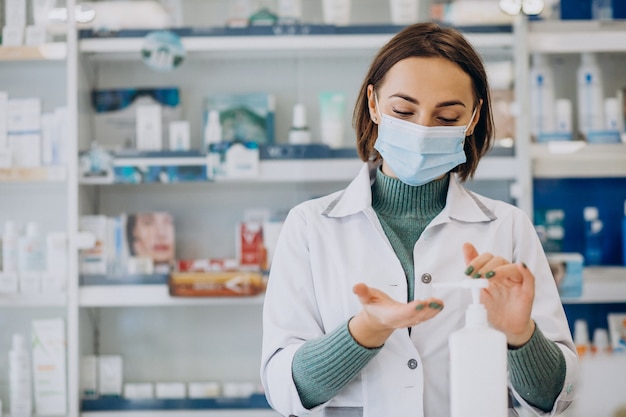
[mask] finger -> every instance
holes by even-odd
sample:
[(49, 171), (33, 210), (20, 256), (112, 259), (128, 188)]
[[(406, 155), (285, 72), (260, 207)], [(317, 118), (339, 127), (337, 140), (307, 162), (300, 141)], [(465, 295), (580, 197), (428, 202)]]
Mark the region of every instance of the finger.
[(465, 274), (474, 278), (478, 278), (483, 277), (485, 272), (485, 265), (489, 263), (494, 257), (491, 253), (483, 253), (474, 258), (466, 269)]
[(371, 298), (371, 293), (369, 288), (366, 284), (362, 283), (359, 283), (353, 286), (353, 293), (357, 295), (361, 303), (368, 303)]
[(424, 300), (418, 300), (411, 302), (414, 306), (415, 310), (419, 311), (426, 310), (434, 310), (439, 311), (443, 309), (444, 305), (443, 301), (439, 299), (435, 298), (431, 298)]
[(517, 267), (522, 277), (522, 285), (524, 289), (529, 289), (529, 287), (534, 291), (535, 278), (534, 275), (523, 262), (522, 264), (517, 264)]
[(524, 279), (518, 268), (518, 264), (508, 264), (493, 270), (494, 274), (489, 279), (489, 287), (485, 289), (491, 294), (496, 294), (502, 291), (508, 291), (515, 287), (520, 287), (523, 283)]
[(472, 260), (478, 256), (478, 252), (474, 246), (474, 245), (468, 242), (467, 242), (465, 243), (464, 243), (462, 248), (466, 265), (470, 263)]
[(494, 277), (496, 273), (498, 268), (510, 264), (510, 262), (503, 258), (498, 256), (494, 256), (483, 265), (478, 272), (479, 272), (481, 277), (487, 278), (489, 279)]

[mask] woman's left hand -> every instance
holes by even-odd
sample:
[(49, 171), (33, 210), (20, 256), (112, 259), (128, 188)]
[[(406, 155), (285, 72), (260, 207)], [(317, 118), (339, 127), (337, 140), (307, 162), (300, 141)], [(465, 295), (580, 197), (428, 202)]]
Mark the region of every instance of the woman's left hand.
[(481, 291), (481, 302), (485, 305), (489, 321), (493, 327), (501, 331), (506, 335), (508, 344), (516, 347), (525, 344), (531, 337), (534, 331), (535, 325), (530, 317), (535, 293), (535, 278), (531, 271), (523, 264), (514, 264), (503, 258), (486, 252), (479, 254), (475, 247), (470, 243), (465, 243), (462, 248), (467, 267), (465, 274), (475, 278), (489, 278), (489, 286)]

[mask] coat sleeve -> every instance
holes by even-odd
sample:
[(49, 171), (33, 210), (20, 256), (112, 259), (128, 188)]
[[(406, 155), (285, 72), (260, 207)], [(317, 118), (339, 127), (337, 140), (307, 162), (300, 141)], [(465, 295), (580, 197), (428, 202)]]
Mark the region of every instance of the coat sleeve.
[(304, 415), (312, 412), (302, 405), (292, 376), (292, 363), (295, 352), (305, 341), (322, 336), (324, 332), (315, 296), (309, 255), (307, 226), (304, 211), (296, 207), (290, 211), (282, 228), (273, 257), (263, 309), (263, 334), (261, 368), (261, 379), (268, 401), (272, 407), (282, 415)]
[(547, 339), (553, 341), (562, 352), (565, 360), (566, 368), (566, 373), (563, 385), (551, 411), (545, 412), (530, 405), (511, 387), (515, 397), (523, 406), (537, 416), (554, 416), (559, 414), (567, 408), (574, 399), (578, 381), (579, 367), (578, 358), (567, 320), (554, 279), (544, 252), (534, 227), (525, 213), (519, 211), (515, 221), (514, 228), (515, 243), (513, 257), (513, 262), (525, 262), (535, 277), (535, 297), (531, 316)]

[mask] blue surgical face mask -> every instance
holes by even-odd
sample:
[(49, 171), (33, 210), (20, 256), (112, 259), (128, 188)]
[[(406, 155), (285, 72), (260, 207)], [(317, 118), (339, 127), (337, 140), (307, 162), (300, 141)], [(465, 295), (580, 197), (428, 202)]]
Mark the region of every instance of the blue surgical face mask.
[(381, 121), (378, 127), (378, 137), (375, 143), (374, 147), (381, 155), (383, 159), (397, 177), (403, 182), (409, 185), (416, 186), (422, 185), (442, 176), (457, 166), (466, 161), (464, 147), (466, 132), (476, 112), (476, 108), (467, 126), (439, 126), (429, 127), (399, 119), (385, 114), (381, 114)]

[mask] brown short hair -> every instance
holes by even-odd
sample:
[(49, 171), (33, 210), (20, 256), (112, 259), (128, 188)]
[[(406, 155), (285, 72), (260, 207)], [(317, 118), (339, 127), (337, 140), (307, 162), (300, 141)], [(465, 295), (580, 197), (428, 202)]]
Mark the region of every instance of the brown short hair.
[(479, 121), (472, 134), (465, 143), (466, 162), (454, 168), (462, 182), (474, 176), (479, 161), (491, 148), (494, 129), (487, 76), (482, 60), (476, 51), (458, 30), (440, 26), (434, 23), (418, 23), (407, 27), (393, 37), (387, 44), (382, 47), (372, 62), (358, 95), (353, 116), (353, 126), (356, 132), (357, 150), (362, 161), (379, 160), (380, 154), (373, 148), (377, 137), (377, 125), (370, 119), (367, 95), (367, 89), (370, 84), (376, 89), (380, 86), (390, 68), (398, 62), (408, 57), (439, 57), (444, 58), (458, 65), (471, 78), (475, 97), (475, 105), (482, 101)]

